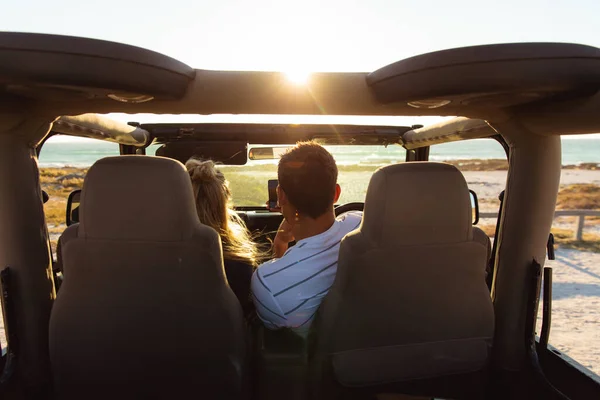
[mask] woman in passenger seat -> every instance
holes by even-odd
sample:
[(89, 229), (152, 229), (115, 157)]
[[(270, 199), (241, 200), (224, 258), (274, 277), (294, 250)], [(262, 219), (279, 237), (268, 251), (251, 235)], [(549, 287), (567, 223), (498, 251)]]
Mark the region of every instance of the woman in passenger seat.
[(223, 249), (225, 272), (230, 286), (240, 302), (244, 311), (244, 315), (249, 316), (253, 312), (254, 308), (250, 295), (250, 283), (254, 269), (261, 261), (260, 250), (252, 239), (244, 223), (233, 209), (231, 195), (228, 182), (212, 161), (192, 158), (187, 161), (185, 165), (191, 179), (198, 214), (200, 222), (211, 227), (217, 231), (221, 238)]

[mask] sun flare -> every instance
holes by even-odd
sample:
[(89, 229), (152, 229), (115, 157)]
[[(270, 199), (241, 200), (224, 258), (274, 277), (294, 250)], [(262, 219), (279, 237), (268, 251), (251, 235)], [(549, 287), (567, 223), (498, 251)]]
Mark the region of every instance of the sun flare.
[(310, 77), (310, 73), (306, 71), (296, 70), (294, 71), (289, 71), (285, 73), (285, 75), (288, 81), (294, 84), (299, 85), (306, 85), (308, 82)]

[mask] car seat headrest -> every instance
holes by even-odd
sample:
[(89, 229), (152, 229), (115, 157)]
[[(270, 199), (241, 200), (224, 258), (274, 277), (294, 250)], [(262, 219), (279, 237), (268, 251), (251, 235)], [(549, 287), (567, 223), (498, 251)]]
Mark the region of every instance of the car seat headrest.
[(129, 155), (104, 158), (96, 162), (89, 170), (84, 182), (81, 198), (81, 215), (78, 237), (115, 240), (150, 241), (180, 241), (190, 238), (194, 229), (199, 223), (190, 178), (184, 167), (180, 162), (170, 159), (158, 157)]
[(452, 165), (432, 162), (411, 162), (383, 167), (376, 171), (370, 180), (366, 198), (361, 234), (383, 245), (413, 245), (454, 243), (472, 240), (472, 213), (468, 186), (461, 172)]

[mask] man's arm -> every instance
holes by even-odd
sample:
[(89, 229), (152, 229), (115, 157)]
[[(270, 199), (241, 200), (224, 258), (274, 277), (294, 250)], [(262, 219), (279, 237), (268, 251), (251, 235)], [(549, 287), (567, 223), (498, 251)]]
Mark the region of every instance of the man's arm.
[(252, 298), (254, 302), (257, 314), (266, 327), (270, 329), (277, 329), (286, 326), (285, 322), (286, 319), (274, 297), (270, 288), (265, 280), (260, 274), (259, 269), (255, 270), (251, 282)]
[(281, 258), (289, 248), (289, 243), (294, 241), (294, 237), (292, 229), (292, 225), (284, 218), (278, 230), (273, 242), (273, 252), (274, 258)]
[(282, 257), (288, 249), (289, 247), (289, 243), (274, 240), (272, 249), (273, 257), (277, 259)]

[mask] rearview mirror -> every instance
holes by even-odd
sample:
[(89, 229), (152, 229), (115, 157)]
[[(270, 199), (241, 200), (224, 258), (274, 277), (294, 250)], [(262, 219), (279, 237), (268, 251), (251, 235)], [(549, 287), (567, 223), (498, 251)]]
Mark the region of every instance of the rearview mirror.
[(254, 147), (249, 150), (248, 157), (251, 160), (267, 160), (278, 159), (289, 149), (289, 145), (284, 147)]
[(478, 199), (476, 194), (473, 190), (469, 190), (471, 202), (472, 212), (472, 224), (475, 225), (479, 222), (479, 210)]
[(75, 223), (79, 223), (79, 213), (81, 194), (81, 190), (76, 190), (71, 192), (69, 196), (67, 201), (66, 214), (66, 225), (69, 226)]

